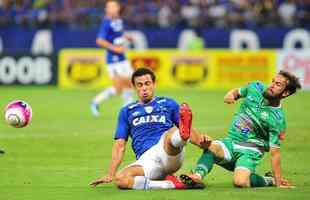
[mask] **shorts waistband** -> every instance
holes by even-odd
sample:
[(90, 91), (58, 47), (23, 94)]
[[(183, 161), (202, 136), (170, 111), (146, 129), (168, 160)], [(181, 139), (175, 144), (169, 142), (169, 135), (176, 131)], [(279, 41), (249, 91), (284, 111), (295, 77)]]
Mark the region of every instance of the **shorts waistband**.
[(240, 142), (236, 143), (236, 144), (241, 146), (255, 148), (261, 152), (262, 153), (266, 152), (265, 151), (264, 147), (263, 147), (251, 142)]

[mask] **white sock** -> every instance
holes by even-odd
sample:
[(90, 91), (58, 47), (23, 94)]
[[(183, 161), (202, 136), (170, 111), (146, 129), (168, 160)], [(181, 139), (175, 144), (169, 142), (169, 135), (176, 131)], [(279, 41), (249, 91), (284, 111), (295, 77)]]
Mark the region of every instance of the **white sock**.
[(171, 181), (165, 180), (149, 180), (148, 185), (148, 189), (174, 189), (175, 187)]
[(167, 180), (150, 180), (143, 176), (137, 176), (134, 178), (134, 182), (133, 189), (139, 190), (160, 189), (173, 189), (175, 188), (172, 182)]
[(140, 190), (148, 189), (146, 187), (148, 180), (143, 176), (135, 176), (134, 179), (133, 189)]
[(177, 129), (172, 135), (171, 140), (171, 144), (175, 147), (177, 148), (182, 147), (186, 145), (187, 141), (184, 141), (181, 137), (179, 131), (179, 129)]
[(134, 98), (133, 100), (133, 90), (129, 88), (125, 89), (124, 89), (122, 93), (122, 98), (125, 106), (126, 105), (130, 103), (133, 102)]
[(116, 89), (112, 86), (108, 88), (107, 88), (98, 94), (93, 100), (93, 101), (95, 104), (99, 104), (104, 101), (116, 95)]

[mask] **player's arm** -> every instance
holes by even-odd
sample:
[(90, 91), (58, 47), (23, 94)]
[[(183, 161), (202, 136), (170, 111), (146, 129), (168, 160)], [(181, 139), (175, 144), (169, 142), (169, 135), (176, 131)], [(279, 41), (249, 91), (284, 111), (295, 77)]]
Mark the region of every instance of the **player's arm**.
[(114, 138), (115, 140), (114, 144), (112, 148), (112, 156), (109, 168), (108, 175), (105, 176), (92, 182), (93, 183), (89, 184), (95, 187), (99, 184), (112, 182), (117, 170), (119, 166), (122, 162), (125, 152), (127, 140), (128, 140), (129, 132), (129, 126), (127, 122), (127, 118), (128, 118), (126, 109), (124, 107), (120, 112), (118, 118), (118, 123)]
[(271, 147), (270, 149), (271, 157), (271, 163), (273, 174), (275, 179), (275, 183), (277, 187), (281, 186), (282, 173), (281, 170), (281, 157), (280, 148), (275, 147)]
[(104, 183), (108, 183), (112, 182), (117, 170), (121, 163), (122, 163), (126, 148), (126, 143), (127, 143), (125, 139), (117, 139), (114, 144), (112, 148), (112, 157), (110, 163), (109, 170), (107, 175), (94, 181), (89, 184), (94, 187), (95, 187), (100, 184)]
[(226, 95), (224, 97), (224, 102), (228, 104), (232, 104), (236, 102), (241, 96), (239, 92), (239, 89), (237, 88), (233, 88), (235, 89), (232, 89), (226, 93)]
[(125, 49), (123, 45), (115, 45), (108, 41), (102, 38), (97, 38), (96, 41), (96, 43), (99, 47), (107, 49), (116, 53), (124, 53), (125, 51)]
[(228, 91), (224, 97), (224, 102), (228, 104), (232, 104), (236, 102), (238, 99), (246, 97), (248, 93), (248, 89), (251, 87), (253, 87), (253, 84), (257, 84), (261, 85), (259, 83), (253, 82), (255, 83), (250, 83), (242, 87), (238, 88), (230, 89), (232, 90)]
[(91, 186), (95, 187), (100, 184), (104, 183), (108, 183), (112, 182), (117, 170), (119, 166), (122, 162), (125, 153), (126, 145), (126, 140), (122, 139), (116, 139), (112, 149), (112, 156), (109, 168), (108, 174), (90, 183)]
[(273, 148), (272, 146), (270, 150), (271, 154), (271, 161), (272, 169), (275, 180), (275, 184), (277, 187), (284, 188), (294, 188), (294, 186), (289, 181), (284, 178), (283, 179), (281, 168), (281, 157), (280, 148)]
[(123, 37), (131, 43), (134, 41), (132, 36), (130, 34), (126, 33), (124, 33)]
[[(271, 163), (273, 174), (275, 180), (275, 184), (277, 187), (286, 188), (290, 188), (294, 187), (288, 180), (284, 179), (282, 175), (281, 162), (281, 155), (280, 146), (278, 146), (279, 142), (284, 140), (285, 133), (282, 130), (276, 137), (276, 138), (271, 136), (271, 140), (274, 142), (271, 145), (270, 149), (271, 157)], [(277, 142), (274, 141), (279, 141)]]
[(108, 176), (113, 177), (114, 177), (119, 166), (122, 163), (126, 148), (126, 140), (122, 139), (116, 139), (112, 149), (112, 158), (110, 164), (108, 175)]

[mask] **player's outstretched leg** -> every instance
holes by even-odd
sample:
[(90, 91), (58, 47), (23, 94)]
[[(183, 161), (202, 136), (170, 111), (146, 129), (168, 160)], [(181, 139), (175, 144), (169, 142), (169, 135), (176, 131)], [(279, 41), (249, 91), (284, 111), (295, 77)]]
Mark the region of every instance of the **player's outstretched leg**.
[(98, 117), (100, 114), (99, 109), (99, 105), (93, 102), (91, 102), (90, 108), (93, 115), (93, 116)]
[(131, 166), (126, 168), (116, 175), (115, 180), (117, 186), (121, 189), (131, 189), (140, 190), (161, 189), (187, 189), (185, 184), (178, 180), (177, 177), (170, 175), (166, 176), (165, 180), (151, 180), (151, 179), (144, 176), (144, 170), (142, 166), (135, 165), (137, 166)]
[(115, 87), (112, 86), (108, 88), (99, 93), (97, 96), (95, 96), (91, 103), (90, 107), (92, 114), (96, 117), (98, 117), (100, 115), (99, 108), (100, 103), (101, 103), (116, 95), (117, 93), (117, 91)]
[(198, 161), (196, 166), (194, 170), (191, 171), (193, 172), (186, 174), (182, 174), (180, 175), (180, 179), (184, 184), (189, 185), (195, 185), (199, 184), (204, 185), (204, 184), (202, 181), (205, 176), (212, 170), (214, 162), (214, 154), (211, 152), (207, 150), (206, 149)]
[[(210, 150), (205, 150), (199, 159), (196, 166), (192, 171), (191, 173), (185, 174), (181, 174), (180, 176), (180, 180), (185, 184), (190, 185), (203, 184), (202, 179), (212, 170), (215, 160), (215, 154), (209, 149)], [(211, 149), (215, 151), (215, 150), (219, 151), (218, 147), (219, 148), (222, 148), (213, 143), (211, 143)]]
[(183, 102), (180, 106), (179, 115), (179, 128), (174, 127), (169, 130), (165, 137), (164, 148), (165, 151), (168, 155), (173, 156), (177, 155), (182, 152), (183, 148), (186, 144), (190, 137), (191, 132), (192, 120), (192, 112), (188, 104), (184, 103)]
[(134, 101), (133, 94), (134, 94), (132, 89), (130, 88), (124, 88), (122, 92), (122, 96), (121, 94), (123, 101), (123, 105), (126, 105), (133, 102)]

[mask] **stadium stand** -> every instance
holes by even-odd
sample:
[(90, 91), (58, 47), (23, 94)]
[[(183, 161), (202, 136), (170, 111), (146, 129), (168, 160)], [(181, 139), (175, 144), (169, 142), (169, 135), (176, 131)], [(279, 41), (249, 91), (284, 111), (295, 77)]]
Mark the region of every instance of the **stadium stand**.
[[(310, 19), (310, 2), (306, 0), (122, 0), (123, 5), (123, 16), (129, 28), (154, 27), (164, 27), (193, 28), (210, 27), (233, 28), (251, 28), (271, 26), (296, 27), (296, 26), (303, 27), (309, 25)], [(14, 0), (0, 0), (0, 27), (11, 26), (42, 27), (65, 26), (74, 29), (86, 29), (98, 26), (102, 15), (104, 0)]]

